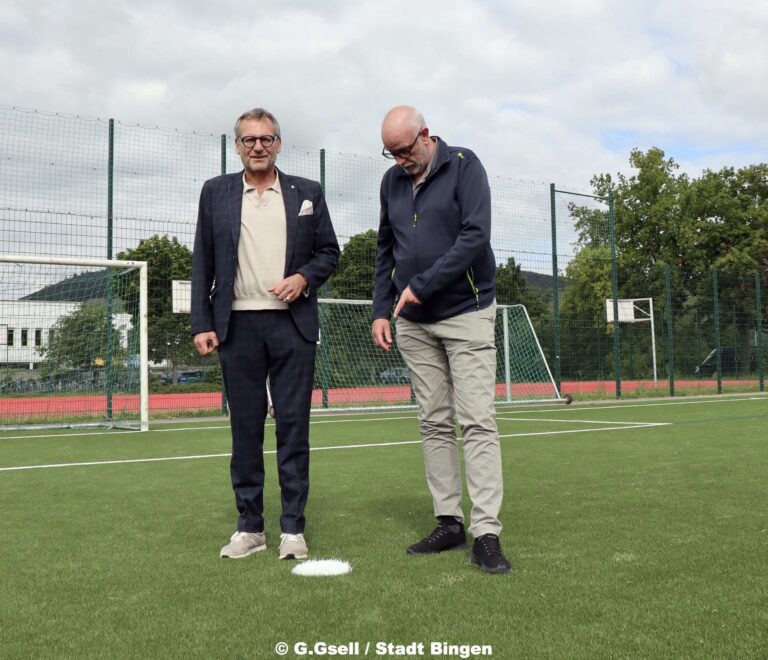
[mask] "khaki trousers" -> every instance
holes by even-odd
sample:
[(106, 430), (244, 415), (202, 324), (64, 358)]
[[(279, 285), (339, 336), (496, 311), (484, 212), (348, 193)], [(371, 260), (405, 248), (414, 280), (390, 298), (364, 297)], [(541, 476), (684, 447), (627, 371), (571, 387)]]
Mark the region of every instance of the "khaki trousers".
[(468, 493), (472, 504), (469, 531), (475, 538), (488, 533), (499, 534), (501, 525), (498, 519), (503, 493), (501, 455), (494, 408), (496, 372), (495, 323), (496, 303), (485, 309), (460, 315), (434, 324), (415, 323), (402, 318), (396, 319), (396, 337), (397, 345), (410, 371), (413, 388), (420, 411), (420, 426), (427, 483), (432, 496), (435, 516), (452, 516), (463, 522), (462, 499), (462, 483), (456, 434), (456, 422), (461, 429)]

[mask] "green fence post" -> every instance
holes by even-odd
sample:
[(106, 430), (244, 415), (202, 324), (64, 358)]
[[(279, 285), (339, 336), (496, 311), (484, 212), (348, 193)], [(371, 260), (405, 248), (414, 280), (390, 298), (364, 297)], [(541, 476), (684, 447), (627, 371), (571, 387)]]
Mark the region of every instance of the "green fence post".
[[(112, 274), (113, 270), (108, 268), (106, 329), (107, 335), (107, 353), (105, 357), (106, 385), (106, 418), (111, 422), (113, 415), (113, 367), (112, 363), (113, 353), (112, 339), (113, 335), (112, 329), (113, 301)], [(107, 215), (107, 259), (113, 259), (113, 214), (114, 184), (114, 119), (109, 119), (108, 150)]]
[(611, 190), (608, 197), (609, 209), (609, 229), (611, 260), (611, 278), (613, 305), (613, 316), (614, 320), (613, 324), (614, 346), (615, 382), (616, 398), (621, 398), (621, 354), (620, 327), (618, 311), (618, 284), (617, 251), (615, 235), (615, 224), (614, 201), (613, 191)]
[(759, 392), (765, 392), (765, 372), (763, 360), (763, 332), (762, 328), (761, 281), (759, 272), (755, 271), (754, 275), (755, 283), (756, 326), (756, 354), (755, 359), (758, 366), (759, 382)]
[[(222, 175), (226, 174), (227, 169), (226, 160), (226, 148), (227, 138), (226, 134), (221, 134), (220, 139), (220, 172)], [(222, 376), (222, 381), (221, 392), (222, 396), (221, 413), (224, 417), (228, 415), (228, 400), (226, 391), (226, 387)]]
[[(327, 342), (330, 335), (328, 329), (329, 324), (328, 319), (328, 312), (327, 305), (320, 305), (320, 367), (322, 398), (322, 408), (329, 408), (329, 381), (328, 354)], [(324, 193), (326, 188), (326, 154), (325, 149), (320, 149), (320, 183)], [(321, 296), (325, 298), (330, 297), (328, 284), (327, 282), (322, 285), (320, 292)]]
[(722, 368), (721, 351), (720, 316), (718, 292), (718, 278), (716, 269), (712, 269), (713, 303), (713, 311), (716, 351), (717, 387), (717, 393), (722, 394), (722, 376), (721, 372)]
[(670, 396), (675, 397), (674, 354), (674, 343), (673, 320), (672, 307), (671, 284), (670, 266), (665, 263), (664, 270), (665, 292), (666, 320), (667, 326), (667, 356), (668, 372), (669, 390)]
[(557, 391), (560, 392), (561, 388), (561, 355), (559, 311), (559, 293), (557, 243), (556, 212), (556, 194), (555, 183), (550, 183), (551, 223), (552, 261), (552, 303), (553, 325), (554, 354), (553, 369), (553, 374)]

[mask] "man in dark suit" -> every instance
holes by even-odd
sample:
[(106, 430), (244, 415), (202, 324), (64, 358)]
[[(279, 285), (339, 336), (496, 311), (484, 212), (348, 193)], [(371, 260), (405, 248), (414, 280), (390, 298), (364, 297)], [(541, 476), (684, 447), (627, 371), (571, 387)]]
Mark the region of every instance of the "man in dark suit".
[(316, 346), (319, 336), (316, 292), (337, 267), (339, 248), (319, 182), (284, 174), (274, 166), (281, 147), (280, 126), (272, 114), (258, 107), (240, 115), (235, 125), (235, 146), (245, 170), (209, 179), (202, 188), (193, 256), (191, 319), (195, 346), (202, 356), (218, 349), (230, 410), (233, 445), (230, 471), (239, 517), (235, 533), (219, 554), (225, 558), (240, 558), (266, 549), (263, 513), (264, 460), (263, 455), (264, 424), (267, 411), (267, 377), (276, 416), (277, 458), (282, 507), (279, 559), (301, 559), (308, 555), (304, 532), (304, 512), (309, 486), (309, 422)]

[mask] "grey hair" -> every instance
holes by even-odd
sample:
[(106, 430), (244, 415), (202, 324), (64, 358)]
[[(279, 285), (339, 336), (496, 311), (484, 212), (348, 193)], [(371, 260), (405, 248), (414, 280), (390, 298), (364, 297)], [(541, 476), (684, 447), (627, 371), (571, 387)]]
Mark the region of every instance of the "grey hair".
[(254, 119), (259, 120), (267, 118), (274, 124), (276, 137), (280, 137), (281, 135), (279, 123), (273, 114), (262, 108), (257, 107), (244, 112), (236, 121), (234, 127), (234, 133), (236, 138), (240, 138), (240, 126), (241, 122), (247, 119)]
[(416, 130), (420, 133), (426, 127), (426, 123), (424, 117), (421, 112), (414, 109), (413, 121), (413, 125)]

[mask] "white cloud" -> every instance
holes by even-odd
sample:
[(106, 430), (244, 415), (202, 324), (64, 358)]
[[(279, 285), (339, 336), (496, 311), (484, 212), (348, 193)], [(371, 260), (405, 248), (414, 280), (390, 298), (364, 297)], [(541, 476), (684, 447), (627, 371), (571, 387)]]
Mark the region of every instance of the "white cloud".
[(379, 127), (382, 116), (392, 104), (411, 103), (422, 109), (433, 132), (479, 153), (491, 175), (550, 181), (584, 190), (592, 173), (626, 169), (629, 148), (659, 145), (695, 175), (701, 168), (768, 160), (768, 10), (762, 1), (681, 0), (638, 2), (610, 0), (501, 2), (497, 0), (372, 2), (345, 0), (244, 5), (229, 1), (214, 3), (197, 0), (31, 3), (13, 0), (0, 9), (0, 68), (3, 72), (3, 104), (228, 134), (234, 118), (247, 107), (264, 105), (280, 117), (286, 143), (373, 156), (380, 151)]

